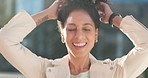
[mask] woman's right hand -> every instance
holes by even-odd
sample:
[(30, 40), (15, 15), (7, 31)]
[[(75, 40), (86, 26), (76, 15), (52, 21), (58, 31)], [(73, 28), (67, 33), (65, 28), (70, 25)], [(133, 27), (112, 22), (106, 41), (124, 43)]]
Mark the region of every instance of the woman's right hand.
[(66, 0), (55, 0), (55, 2), (48, 8), (47, 9), (48, 15), (48, 19), (51, 20), (57, 19), (58, 11), (61, 7), (61, 4)]
[(57, 19), (58, 11), (60, 7), (60, 5), (61, 5), (63, 1), (66, 1), (64, 0), (55, 0), (55, 2), (48, 8), (34, 15), (32, 15), (32, 17), (36, 23), (37, 26), (44, 22), (48, 20), (53, 20)]

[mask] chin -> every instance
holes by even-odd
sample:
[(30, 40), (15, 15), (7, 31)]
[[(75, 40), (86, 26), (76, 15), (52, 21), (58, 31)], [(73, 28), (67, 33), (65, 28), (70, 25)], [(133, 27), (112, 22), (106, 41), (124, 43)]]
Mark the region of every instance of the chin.
[(71, 53), (71, 55), (77, 58), (85, 57), (85, 56), (89, 55), (89, 51), (88, 53), (81, 52), (83, 53), (78, 52), (80, 53), (76, 52), (78, 53)]

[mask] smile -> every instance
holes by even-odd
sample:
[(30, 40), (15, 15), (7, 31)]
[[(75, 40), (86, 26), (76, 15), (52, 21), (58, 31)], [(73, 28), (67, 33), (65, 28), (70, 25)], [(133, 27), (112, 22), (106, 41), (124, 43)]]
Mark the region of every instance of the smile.
[(72, 44), (76, 47), (83, 47), (88, 43), (74, 43)]

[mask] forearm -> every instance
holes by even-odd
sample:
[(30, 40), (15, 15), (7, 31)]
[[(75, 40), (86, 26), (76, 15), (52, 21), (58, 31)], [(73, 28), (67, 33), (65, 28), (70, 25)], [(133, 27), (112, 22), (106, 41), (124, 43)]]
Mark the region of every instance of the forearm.
[(44, 22), (48, 20), (48, 10), (47, 9), (43, 11), (34, 15), (32, 15), (32, 17), (35, 22), (37, 26)]
[[(147, 35), (148, 31), (147, 28), (146, 28), (140, 23), (131, 16), (127, 16), (123, 18), (121, 22), (120, 20), (120, 25), (118, 25), (118, 27), (133, 43), (135, 47), (125, 56), (119, 60), (117, 61), (119, 65), (123, 68), (124, 71), (120, 70), (122, 72), (124, 72), (124, 77), (135, 78), (143, 72), (148, 66), (148, 60), (147, 62), (148, 56), (148, 33)], [(117, 19), (113, 20), (116, 21), (116, 20)], [(119, 23), (118, 21), (117, 23)]]
[(12, 41), (10, 42), (20, 43), (22, 40), (23, 42), (23, 40), (36, 26), (36, 25), (34, 21), (31, 17), (26, 11), (21, 11), (23, 12), (20, 12), (11, 19), (0, 31), (0, 38), (1, 36), (3, 40), (3, 38)]
[(121, 20), (122, 22), (122, 17), (118, 16), (115, 16), (113, 19), (112, 24), (113, 22), (113, 25), (119, 28), (120, 26)]
[(48, 20), (52, 20), (57, 19), (57, 13), (60, 2), (59, 1), (55, 1), (50, 7), (34, 15), (32, 15), (32, 17), (36, 23), (38, 25), (39, 25), (44, 22)]
[(135, 19), (135, 18), (131, 16), (127, 16), (123, 18), (120, 24), (120, 27), (119, 27), (122, 32), (127, 35), (128, 38), (132, 41), (135, 46), (135, 47), (139, 47), (147, 49), (148, 47), (148, 33), (147, 35), (148, 31), (147, 28), (142, 24)]
[(113, 22), (113, 25), (117, 27), (123, 31), (123, 33), (127, 34), (128, 37), (132, 40), (135, 45), (139, 45), (141, 43), (148, 44), (148, 37), (147, 32), (148, 34), (147, 28), (139, 22), (134, 18), (131, 16), (127, 16), (122, 19), (123, 18), (119, 16), (115, 16), (113, 19), (112, 24)]

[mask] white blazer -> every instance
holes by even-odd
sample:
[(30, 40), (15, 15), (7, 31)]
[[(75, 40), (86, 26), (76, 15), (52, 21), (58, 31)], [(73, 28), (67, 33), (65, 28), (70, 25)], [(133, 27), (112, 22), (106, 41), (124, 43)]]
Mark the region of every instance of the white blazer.
[[(52, 60), (46, 59), (38, 56), (33, 53), (28, 49), (21, 44), (20, 42), (22, 42), (25, 37), (35, 28), (36, 28), (36, 24), (32, 18), (27, 12), (23, 11), (19, 13), (8, 22), (0, 31), (0, 51), (3, 56), (17, 69), (27, 78), (70, 78), (70, 72), (68, 62), (68, 55), (60, 59)], [(91, 63), (90, 72), (90, 78), (135, 78), (141, 74), (148, 66), (148, 31), (146, 27), (145, 27), (137, 21), (131, 16), (125, 16), (121, 22), (120, 26), (120, 30), (128, 36), (135, 46), (129, 53), (121, 58), (116, 59), (113, 61), (109, 60), (101, 61), (96, 59), (90, 54)]]

